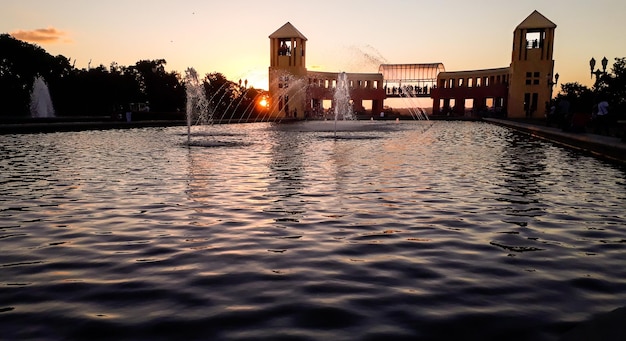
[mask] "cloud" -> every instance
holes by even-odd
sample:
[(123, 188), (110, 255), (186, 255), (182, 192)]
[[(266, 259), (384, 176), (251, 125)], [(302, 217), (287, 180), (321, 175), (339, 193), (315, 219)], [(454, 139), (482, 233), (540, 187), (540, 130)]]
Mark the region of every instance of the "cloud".
[(33, 43), (50, 43), (67, 42), (71, 41), (66, 37), (66, 33), (53, 27), (48, 28), (43, 28), (32, 30), (18, 30), (10, 33), (10, 35), (17, 39)]

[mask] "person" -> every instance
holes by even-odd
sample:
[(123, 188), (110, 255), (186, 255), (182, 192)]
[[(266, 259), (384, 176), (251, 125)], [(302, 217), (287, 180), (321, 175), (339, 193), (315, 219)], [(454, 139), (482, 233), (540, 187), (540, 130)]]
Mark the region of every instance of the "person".
[(597, 105), (597, 111), (595, 119), (595, 133), (600, 134), (604, 133), (606, 135), (610, 135), (610, 125), (611, 125), (609, 113), (609, 105), (606, 100), (602, 99)]
[(547, 115), (546, 124), (549, 128), (553, 123), (557, 122), (556, 117), (556, 107), (553, 101), (551, 101), (549, 105), (549, 109)]
[(570, 130), (571, 126), (571, 119), (569, 111), (570, 105), (569, 101), (566, 99), (561, 99), (558, 104), (558, 114), (557, 119), (562, 130), (566, 131)]

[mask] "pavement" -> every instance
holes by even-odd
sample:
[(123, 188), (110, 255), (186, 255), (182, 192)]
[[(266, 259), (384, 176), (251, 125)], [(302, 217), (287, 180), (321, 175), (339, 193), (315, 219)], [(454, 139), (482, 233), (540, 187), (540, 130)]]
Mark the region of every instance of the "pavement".
[(511, 128), (528, 134), (535, 137), (550, 141), (564, 147), (576, 150), (606, 160), (624, 165), (626, 165), (626, 143), (623, 138), (617, 137), (600, 135), (586, 132), (566, 132), (559, 128), (545, 126), (545, 124), (531, 123), (520, 121), (490, 118), (483, 118), (483, 121)]

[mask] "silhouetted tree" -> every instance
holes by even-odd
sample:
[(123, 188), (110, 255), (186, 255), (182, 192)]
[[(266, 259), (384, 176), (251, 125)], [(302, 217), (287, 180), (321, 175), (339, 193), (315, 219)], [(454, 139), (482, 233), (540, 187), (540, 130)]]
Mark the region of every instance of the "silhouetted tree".
[(228, 106), (235, 98), (233, 89), (236, 87), (236, 84), (228, 80), (223, 74), (216, 72), (212, 73), (206, 74), (203, 82), (205, 89), (207, 98), (209, 105), (209, 113), (213, 115), (214, 118), (218, 118), (223, 117)]
[(570, 83), (566, 83), (561, 85), (561, 89), (560, 93), (556, 96), (556, 100), (567, 99), (570, 103), (570, 112), (579, 112), (590, 113), (592, 108), (595, 95), (592, 90), (585, 86), (577, 82), (572, 82)]
[(609, 103), (611, 112), (615, 113), (618, 119), (622, 119), (626, 118), (626, 57), (615, 58), (615, 62), (608, 73), (600, 77), (596, 87), (593, 88), (597, 95), (597, 100), (604, 97)]
[[(129, 109), (130, 103), (147, 102), (152, 112), (177, 112), (185, 109), (186, 94), (181, 75), (177, 72), (165, 72), (166, 59), (142, 60), (130, 66), (121, 66), (113, 62), (108, 69), (103, 65), (86, 69), (76, 69), (67, 58), (61, 55), (54, 57), (38, 46), (21, 41), (6, 34), (0, 34), (0, 91), (6, 99), (0, 108), (0, 116), (29, 116), (30, 93), (34, 79), (39, 75), (44, 77), (48, 85), (57, 115), (62, 116), (77, 116), (108, 115)], [(220, 72), (206, 75), (204, 82), (207, 98), (212, 99), (212, 106), (218, 115), (227, 115), (237, 118), (245, 114), (245, 110), (251, 107), (250, 102), (255, 95), (253, 89), (247, 89), (245, 85), (235, 83), (228, 80)], [(143, 117), (152, 117), (149, 112)]]
[(7, 116), (20, 116), (29, 114), (30, 93), (35, 76), (43, 76), (50, 87), (63, 77), (67, 76), (71, 68), (67, 59), (63, 56), (53, 57), (40, 47), (14, 38), (7, 34), (0, 34), (0, 92), (6, 100), (2, 103), (0, 115)]
[(146, 60), (138, 61), (133, 68), (138, 72), (138, 81), (140, 82), (143, 95), (143, 101), (148, 102), (152, 111), (159, 111), (163, 112), (179, 110), (184, 107), (185, 95), (185, 89), (180, 74), (173, 72), (165, 72), (166, 61), (162, 58), (157, 60)]

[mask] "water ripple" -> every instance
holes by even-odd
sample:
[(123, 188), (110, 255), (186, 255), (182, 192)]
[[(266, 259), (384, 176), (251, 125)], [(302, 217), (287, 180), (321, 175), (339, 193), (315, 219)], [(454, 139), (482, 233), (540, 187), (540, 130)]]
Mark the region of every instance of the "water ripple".
[(626, 170), (499, 127), (475, 122), (357, 122), (344, 124), (335, 139), (327, 123), (281, 125), (259, 124), (213, 126), (193, 136), (194, 148), (186, 147), (183, 127), (0, 136), (3, 157), (0, 161), (0, 293), (3, 339), (81, 339), (152, 340), (261, 339), (342, 340), (409, 339), (554, 340), (586, 318), (622, 306), (626, 295), (626, 272), (623, 268), (626, 218), (623, 210)]

